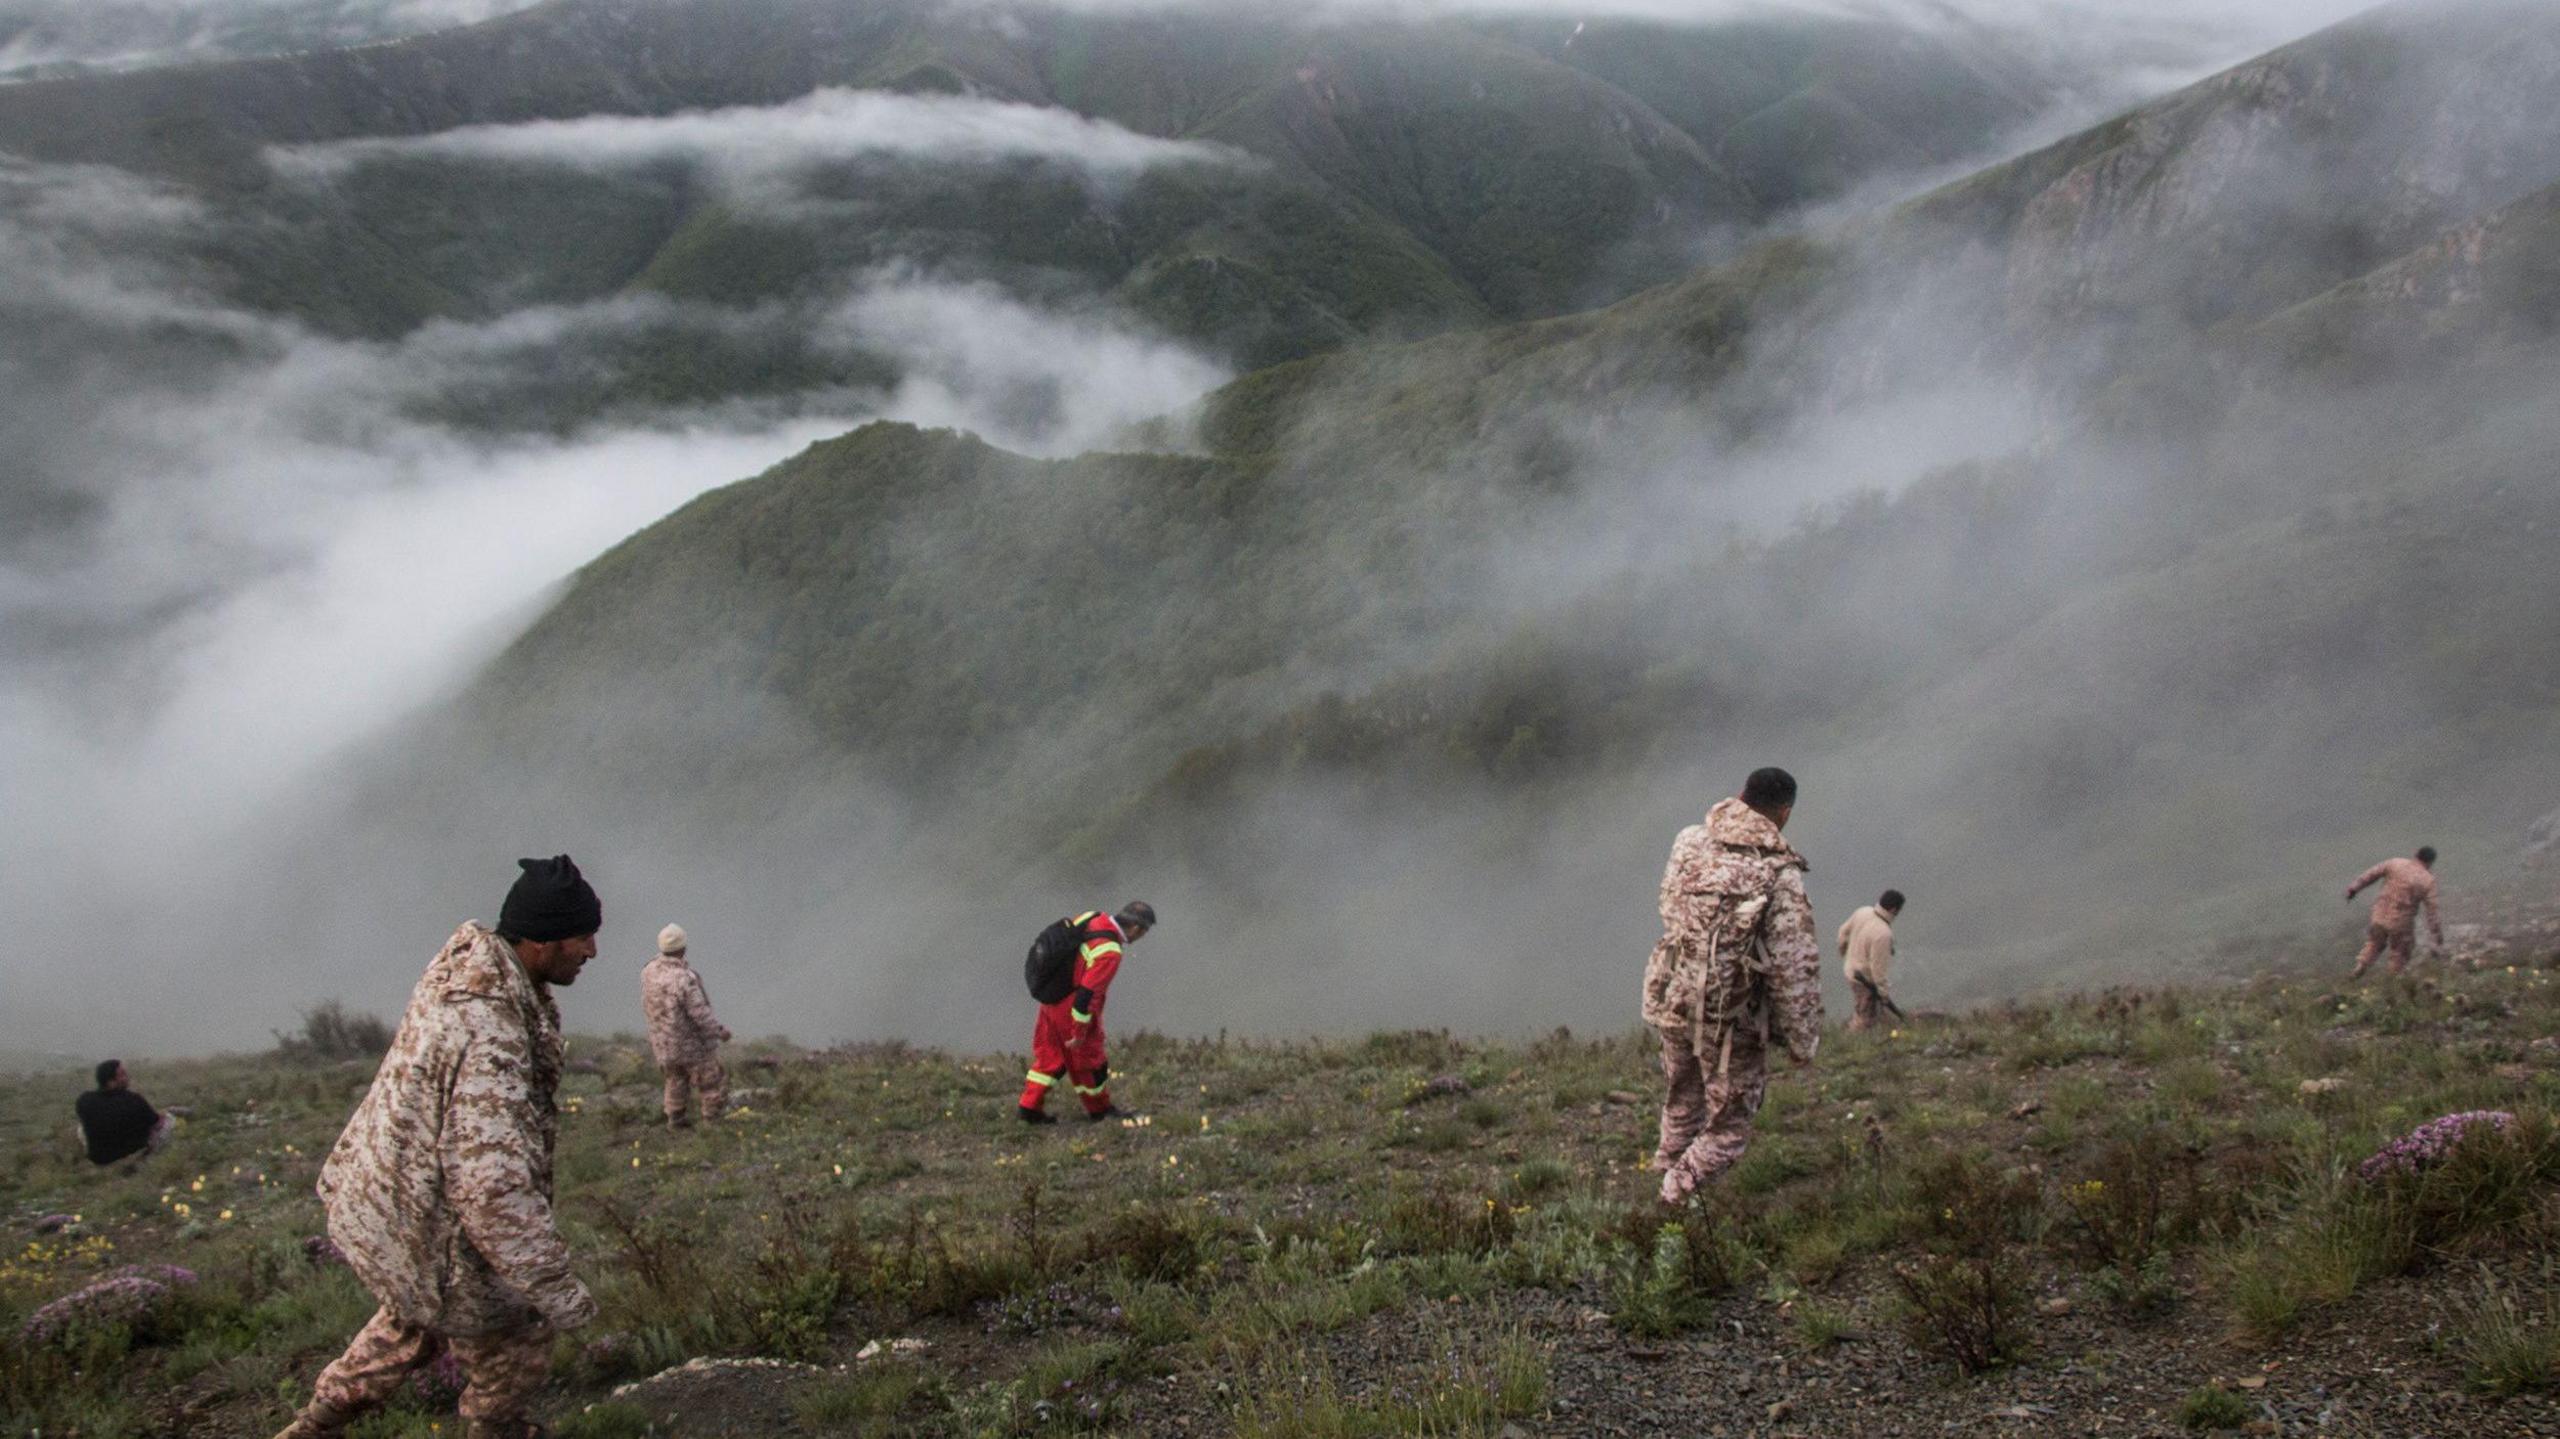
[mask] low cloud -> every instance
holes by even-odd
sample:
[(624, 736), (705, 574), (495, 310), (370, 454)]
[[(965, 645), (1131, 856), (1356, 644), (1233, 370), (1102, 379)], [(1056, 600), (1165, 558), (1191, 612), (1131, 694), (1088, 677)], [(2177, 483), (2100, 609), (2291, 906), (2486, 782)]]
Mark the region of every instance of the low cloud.
[[(110, 943), (130, 981), (184, 997), (138, 1014), (95, 1005), (76, 965), (34, 960), (12, 971), (0, 1042), (193, 1048), (258, 1039), (335, 972), (277, 878), (305, 865), (341, 759), (446, 699), (522, 627), (573, 569), (703, 491), (751, 476), (818, 440), (881, 416), (963, 427), (1026, 450), (1065, 452), (1101, 442), (1127, 421), (1187, 404), (1229, 372), (1092, 300), (1037, 306), (994, 289), (905, 274), (868, 275), (826, 300), (735, 309), (648, 295), (521, 310), (482, 323), (434, 322), (395, 342), (337, 340), (225, 306), (148, 244), (208, 223), (185, 199), (110, 171), (0, 166), (0, 375), (59, 380), (0, 389), (0, 428), (30, 460), (0, 481), (0, 497), (38, 517), (0, 555), (0, 809), (30, 819), (0, 831), (0, 907), (34, 917), (20, 933), (30, 952), (72, 957)], [(639, 353), (690, 333), (747, 342), (794, 334), (858, 375), (893, 366), (908, 379), (676, 412), (617, 412), (564, 434), (526, 434), (446, 423), (438, 404), (467, 386), (504, 388)], [(204, 936), (237, 924), (297, 953), (221, 970), (201, 963)], [(415, 845), (368, 858), (380, 875), (435, 861)], [(113, 923), (59, 897), (93, 893), (113, 875)], [(174, 343), (185, 363), (149, 359)]]
[(694, 163), (736, 185), (772, 184), (826, 165), (867, 155), (966, 163), (1029, 159), (1068, 164), (1098, 178), (1124, 178), (1156, 164), (1243, 162), (1242, 153), (1214, 145), (1155, 138), (1058, 108), (963, 97), (823, 89), (784, 105), (717, 109), (657, 117), (591, 116), (577, 119), (463, 127), (418, 137), (342, 141), (270, 151), (279, 167), (292, 174), (325, 175), (384, 156), (430, 156), (583, 168), (627, 167), (669, 161)]
[(184, 62), (227, 59), (378, 42), (489, 19), (528, 8), (538, 0), (0, 0), (0, 77), (38, 75), (80, 70), (126, 70)]
[(1061, 456), (1111, 445), (1127, 428), (1178, 408), (1229, 379), (1229, 371), (1217, 361), (1105, 313), (1066, 313), (1027, 305), (994, 285), (891, 280), (865, 288), (835, 310), (822, 332), (836, 343), (894, 357), (904, 376), (881, 406), (884, 414), (926, 425), (972, 429), (1005, 448), (1045, 456)]

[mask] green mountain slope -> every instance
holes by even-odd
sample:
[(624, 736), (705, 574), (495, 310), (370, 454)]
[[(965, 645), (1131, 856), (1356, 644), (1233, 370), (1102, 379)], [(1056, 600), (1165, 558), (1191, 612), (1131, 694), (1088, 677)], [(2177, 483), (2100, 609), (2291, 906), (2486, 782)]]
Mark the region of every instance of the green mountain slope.
[[(188, 249), (231, 298), (345, 335), (392, 336), (434, 319), (482, 319), (525, 303), (572, 303), (640, 291), (737, 306), (808, 298), (892, 265), (1033, 290), (1065, 281), (1121, 299), (1160, 327), (1258, 366), (1380, 335), (1412, 334), (1577, 308), (1683, 271), (1704, 236), (1746, 230), (1877, 174), (1977, 152), (2037, 112), (2064, 77), (2002, 49), (1997, 36), (1868, 22), (1758, 18), (1683, 28), (1603, 21), (1570, 38), (1519, 22), (1298, 20), (1205, 12), (1106, 14), (761, 0), (712, 8), (661, 0), (556, 0), (478, 26), (362, 49), (0, 87), (0, 150), (41, 162), (109, 164), (169, 178), (210, 201), (214, 223)], [(1147, 135), (1224, 143), (1259, 163), (1150, 170), (1129, 187), (1096, 187), (1068, 165), (848, 156), (807, 177), (814, 204), (744, 204), (683, 164), (594, 168), (457, 155), (374, 153), (324, 182), (270, 168), (268, 147), (429, 135), (465, 126), (783, 104), (823, 86), (953, 95), (1070, 109)], [(736, 375), (715, 370), (697, 399), (723, 399)]]
[[(2441, 328), (2475, 287), (2411, 279), (2485, 252), (2498, 274), (2541, 275), (2550, 255), (2538, 201), (2493, 209), (2559, 180), (2560, 146), (2518, 167), (2559, 108), (2466, 84), (2436, 56), (2467, 52), (2543, 99), (2560, 98), (2560, 16), (2489, 3), (2397, 7), (1841, 234), (1776, 245), (1600, 312), (1297, 363), (1240, 380), (1204, 410), (1205, 456), (1107, 455), (1036, 465), (959, 436), (876, 425), (701, 501), (595, 563), (409, 761), (450, 777), (492, 765), (590, 782), (592, 814), (677, 811), (734, 841), (811, 784), (877, 785), (900, 797), (879, 822), (941, 884), (1177, 881), (1250, 945), (1276, 913), (1355, 954), (1463, 938), (1487, 967), (1571, 1012), (1594, 1001), (1577, 973), (1503, 967), (1593, 935), (1638, 953), (1663, 838), (1742, 768), (1779, 758), (1818, 785), (1802, 816), (1827, 905), (1900, 876), (1934, 895), (1948, 991), (2090, 976), (2135, 957), (2208, 965), (2180, 936), (2299, 924), (2312, 879), (2376, 846), (2405, 847), (2404, 810), (2471, 851), (2549, 805), (2518, 781), (2551, 771), (2559, 602), (2539, 540), (2560, 525), (2545, 393), (2560, 367), (2549, 326), (2502, 306), (2496, 344), (2367, 356), (2350, 389), (2270, 342), (2313, 304), (2379, 331)], [(2255, 167), (2308, 145), (2382, 170), (2341, 184), (2335, 250), (2301, 268), (2277, 258), (2318, 216), (2266, 223)], [(2111, 254), (2147, 239), (2216, 289), (2214, 304), (2167, 312), (2090, 283), (2045, 218), (2077, 205), (2079, 240)], [(1976, 427), (1916, 484), (1872, 494), (1821, 443), (1890, 404), (1884, 446)], [(708, 759), (694, 753), (704, 695), (789, 717)], [(2136, 171), (2176, 208), (2092, 201), (2092, 180)], [(993, 944), (978, 915), (927, 923), (938, 943)], [(2033, 397), (2041, 417), (2015, 419), (1992, 393)], [(2500, 245), (2429, 233), (2474, 220)]]

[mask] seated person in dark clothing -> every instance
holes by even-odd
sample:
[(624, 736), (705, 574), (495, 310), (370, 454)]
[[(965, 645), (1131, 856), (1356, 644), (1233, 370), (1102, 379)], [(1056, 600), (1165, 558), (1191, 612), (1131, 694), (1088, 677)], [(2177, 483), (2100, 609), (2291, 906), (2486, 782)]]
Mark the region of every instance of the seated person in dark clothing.
[(164, 1145), (172, 1128), (172, 1119), (153, 1108), (144, 1097), (130, 1089), (129, 1074), (121, 1061), (112, 1059), (101, 1062), (95, 1072), (98, 1088), (80, 1095), (75, 1106), (91, 1162), (102, 1165), (157, 1151)]

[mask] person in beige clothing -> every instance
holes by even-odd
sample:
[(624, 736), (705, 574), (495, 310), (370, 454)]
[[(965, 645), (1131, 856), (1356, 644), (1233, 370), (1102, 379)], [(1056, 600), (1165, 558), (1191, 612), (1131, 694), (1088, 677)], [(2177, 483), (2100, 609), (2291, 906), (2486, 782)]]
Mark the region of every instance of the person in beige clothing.
[(730, 1030), (716, 1019), (701, 977), (688, 963), (688, 936), (680, 926), (669, 924), (658, 935), (658, 955), (643, 968), (643, 1003), (653, 1056), (663, 1072), (663, 1111), (669, 1128), (688, 1128), (695, 1095), (706, 1121), (717, 1121), (725, 1110), (726, 1076), (718, 1055), (719, 1046), (733, 1037)]
[(2431, 846), (2421, 846), (2413, 857), (2386, 859), (2364, 872), (2346, 889), (2346, 898), (2352, 902), (2363, 889), (2380, 884), (2380, 893), (2370, 914), (2367, 938), (2355, 961), (2354, 975), (2361, 978), (2378, 956), (2388, 951), (2387, 973), (2401, 974), (2413, 955), (2418, 914), (2423, 908), (2435, 950), (2443, 951), (2445, 943), (2437, 905), (2437, 883), (2431, 869), (2438, 854)]
[(1853, 1013), (1848, 1028), (1853, 1032), (1869, 1030), (1877, 1023), (1877, 1013), (1888, 991), (1889, 973), (1894, 954), (1893, 924), (1907, 901), (1899, 890), (1887, 889), (1875, 904), (1857, 909), (1838, 931), (1837, 944), (1844, 961), (1843, 971), (1853, 990)]

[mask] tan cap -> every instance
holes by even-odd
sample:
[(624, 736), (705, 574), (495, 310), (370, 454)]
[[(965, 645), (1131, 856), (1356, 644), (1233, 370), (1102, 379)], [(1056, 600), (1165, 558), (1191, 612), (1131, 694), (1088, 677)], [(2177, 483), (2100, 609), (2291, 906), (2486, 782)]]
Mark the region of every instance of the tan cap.
[(671, 955), (686, 952), (688, 945), (688, 939), (685, 931), (679, 925), (669, 924), (660, 931), (657, 942), (660, 953)]

